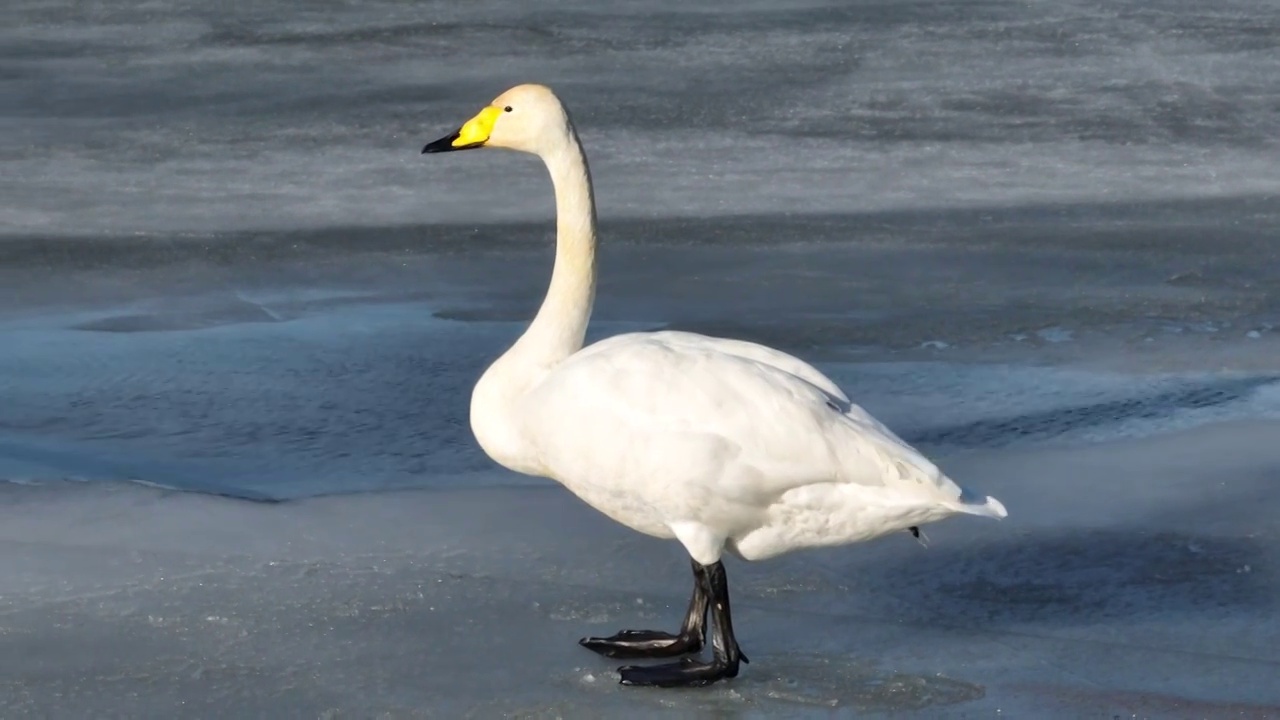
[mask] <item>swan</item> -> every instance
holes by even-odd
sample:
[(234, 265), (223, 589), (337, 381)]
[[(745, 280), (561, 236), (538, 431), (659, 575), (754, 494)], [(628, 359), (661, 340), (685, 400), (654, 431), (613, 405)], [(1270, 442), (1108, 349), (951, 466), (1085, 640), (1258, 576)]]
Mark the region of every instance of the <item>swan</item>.
[(754, 343), (672, 331), (621, 334), (583, 347), (596, 289), (596, 212), (588, 163), (567, 110), (549, 87), (526, 83), (504, 92), (456, 131), (423, 147), (423, 154), (498, 147), (535, 154), (545, 163), (554, 187), (557, 238), (553, 270), (544, 302), (522, 336), (481, 375), (471, 397), (470, 424), (477, 442), (491, 459), (514, 472), (552, 479), (613, 520), (644, 534), (679, 541), (690, 555), (694, 579), (693, 593), (679, 633), (624, 630), (612, 636), (582, 638), (581, 645), (612, 658), (670, 658), (700, 652), (706, 642), (708, 610), (714, 623), (711, 659), (619, 668), (621, 684), (666, 687), (705, 685), (738, 675), (740, 663), (748, 662), (734, 636), (723, 556), (726, 552), (752, 562), (800, 549), (856, 543), (906, 529), (919, 537), (918, 526), (957, 514), (1005, 518), (1008, 512), (995, 497), (976, 498), (845, 395), (837, 385), (809, 364), (783, 352)]

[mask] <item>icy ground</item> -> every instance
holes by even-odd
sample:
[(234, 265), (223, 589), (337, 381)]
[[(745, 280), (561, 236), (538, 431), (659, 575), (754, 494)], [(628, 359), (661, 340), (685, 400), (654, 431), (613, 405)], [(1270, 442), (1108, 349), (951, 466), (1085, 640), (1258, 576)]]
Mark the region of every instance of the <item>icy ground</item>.
[(1280, 6), (1270, 0), (1061, 0), (1054, 2), (946, 0), (641, 1), (577, 0), (533, 8), (500, 0), (262, 1), (244, 5), (168, 0), (147, 3), (8, 0), (0, 33), (5, 72), (0, 77), (0, 159), (0, 236), (203, 236), (221, 231), (490, 222), (545, 217), (550, 207), (537, 160), (500, 154), (441, 157), (426, 163), (416, 153), (512, 84), (534, 81), (553, 85), (569, 104), (589, 151), (602, 217), (646, 219), (753, 213), (808, 214), (1273, 196), (1280, 181)]
[(752, 661), (738, 680), (700, 691), (655, 692), (618, 686), (614, 665), (576, 646), (577, 637), (628, 627), (670, 627), (683, 611), (689, 578), (680, 550), (613, 525), (557, 488), (410, 491), (263, 504), (122, 485), (0, 487), (0, 702), (4, 717), (260, 717), (264, 718), (651, 717), (656, 710), (719, 717), (841, 717), (868, 711), (921, 711), (925, 717), (1150, 717), (1261, 718), (1280, 716), (1280, 625), (1280, 521), (1275, 486), (1280, 476), (1280, 423), (1240, 422), (1151, 439), (1057, 450), (976, 452), (951, 459), (950, 468), (1002, 497), (1012, 512), (1007, 522), (958, 521), (930, 527), (931, 547), (923, 548), (905, 534), (864, 546), (798, 555), (761, 565), (729, 565), (739, 639)]
[[(618, 687), (613, 663), (578, 648), (576, 638), (626, 627), (673, 627), (691, 582), (681, 550), (613, 525), (556, 487), (496, 470), (476, 449), (465, 424), (468, 389), (484, 363), (511, 340), (536, 299), (549, 248), (471, 253), (308, 248), (305, 262), (171, 258), (142, 269), (63, 267), (34, 251), (14, 279), (0, 356), (0, 525), (0, 716), (23, 717), (651, 717), (655, 710), (720, 717), (828, 717), (875, 711), (935, 717), (1278, 717), (1280, 577), (1280, 372), (1274, 291), (1249, 279), (1276, 271), (1266, 243), (1243, 234), (1231, 256), (1208, 251), (1217, 237), (1134, 253), (1135, 234), (1076, 247), (1044, 240), (1045, 224), (1013, 225), (1006, 242), (936, 244), (928, 232), (906, 227), (889, 243), (822, 243), (786, 248), (614, 244), (607, 252), (598, 334), (671, 324), (764, 339), (817, 361), (861, 401), (937, 458), (953, 477), (1002, 498), (1012, 515), (1001, 523), (966, 518), (928, 527), (927, 549), (908, 536), (729, 569), (739, 636), (752, 662), (737, 681), (699, 692), (655, 693)], [(931, 276), (919, 286), (919, 302), (886, 302), (886, 285)], [(54, 272), (78, 287), (74, 303), (49, 289)], [(179, 492), (119, 482), (125, 479), (201, 491)], [(688, 274), (656, 281), (667, 262)]]
[[(482, 235), (459, 253), (469, 230), (427, 227), (418, 232), (436, 242), (399, 250), (325, 245), (326, 236), (302, 233), (279, 244), (232, 237), (226, 257), (210, 260), (202, 248), (71, 241), (75, 254), (56, 244), (16, 249), (1, 276), (11, 302), (0, 316), (0, 478), (134, 479), (187, 489), (274, 500), (370, 490), (534, 482), (493, 468), (474, 443), (467, 423), (470, 389), (484, 367), (517, 337), (544, 292), (551, 248), (514, 249)], [(1133, 437), (1230, 419), (1280, 416), (1280, 296), (1272, 279), (1280, 275), (1274, 235), (1280, 214), (1260, 207), (1247, 223), (1230, 224), (1243, 208), (1217, 204), (1158, 220), (1136, 220), (1131, 213), (1072, 219), (950, 214), (886, 226), (860, 217), (714, 223), (740, 242), (679, 244), (634, 241), (641, 228), (607, 223), (593, 338), (630, 330), (672, 327), (763, 341), (815, 361), (865, 407), (930, 452)], [(712, 236), (711, 221), (668, 223), (695, 240)], [(485, 231), (544, 237), (548, 228), (537, 224)], [(810, 240), (779, 247), (754, 239), (786, 233)], [(76, 265), (79, 252), (98, 254), (87, 269)]]

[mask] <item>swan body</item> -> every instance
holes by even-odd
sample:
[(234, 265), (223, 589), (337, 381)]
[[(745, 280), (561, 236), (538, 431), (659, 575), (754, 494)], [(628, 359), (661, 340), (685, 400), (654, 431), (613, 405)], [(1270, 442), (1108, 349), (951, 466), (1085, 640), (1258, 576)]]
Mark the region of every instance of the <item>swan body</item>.
[[(628, 333), (601, 341), (566, 358), (505, 407), (483, 402), (472, 418), (479, 438), (496, 426), (522, 440), (509, 457), (496, 456), (505, 466), (555, 479), (600, 512), (642, 533), (681, 540), (693, 558), (706, 565), (717, 561), (724, 549), (752, 561), (802, 548), (862, 541), (962, 512), (1000, 516), (1004, 510), (994, 499), (978, 504), (964, 502), (961, 490), (932, 464), (846, 397), (823, 375), (798, 359), (759, 345), (680, 332)], [(481, 397), (493, 377), (485, 377), (475, 392)]]
[[(596, 217), (589, 169), (569, 116), (555, 95), (543, 85), (522, 85), (505, 92), (455, 133), (425, 147), (424, 152), (503, 146), (541, 156), (554, 183), (557, 211), (557, 251), (549, 289), (541, 308), (524, 335), (485, 371), (473, 390), (470, 422), (479, 444), (492, 459), (515, 472), (555, 479), (595, 509), (640, 533), (679, 540), (691, 555), (698, 580), (685, 629), (694, 628), (699, 593), (713, 596), (724, 574), (718, 563), (725, 551), (753, 561), (800, 549), (865, 541), (961, 513), (1000, 518), (1007, 512), (995, 498), (976, 499), (848, 397), (826, 376), (799, 358), (755, 343), (672, 331), (624, 334), (582, 347), (596, 288)], [(634, 649), (635, 630), (587, 646), (621, 658)], [(655, 677), (630, 673), (644, 685)], [(727, 622), (727, 589), (722, 602)]]

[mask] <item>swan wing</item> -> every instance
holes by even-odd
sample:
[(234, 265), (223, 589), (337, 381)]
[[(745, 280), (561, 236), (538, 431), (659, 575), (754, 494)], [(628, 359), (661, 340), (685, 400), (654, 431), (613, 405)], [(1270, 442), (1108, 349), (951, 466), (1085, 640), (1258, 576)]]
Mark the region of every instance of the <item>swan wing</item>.
[(754, 342), (713, 337), (692, 333), (676, 331), (665, 331), (651, 335), (675, 346), (684, 346), (692, 348), (712, 349), (774, 367), (809, 383), (828, 395), (829, 399), (835, 402), (847, 416), (902, 445), (907, 445), (895, 433), (864, 409), (851, 401), (843, 390), (828, 377), (808, 363), (787, 353)]
[(929, 461), (844, 396), (825, 375), (794, 357), (762, 346), (683, 333), (638, 333), (618, 336), (589, 347), (558, 365), (524, 399), (523, 413), (548, 474), (570, 488), (646, 504), (672, 519), (715, 508), (737, 507), (744, 513), (765, 509), (790, 490), (814, 484), (854, 484), (883, 495), (888, 501), (919, 504), (960, 502), (962, 490)]
[[(747, 341), (713, 337), (681, 331), (663, 331), (649, 334), (651, 339), (657, 340), (674, 347), (682, 347), (697, 351), (715, 351), (739, 357), (773, 367), (801, 379), (818, 388), (832, 398), (847, 404), (849, 399), (841, 388), (810, 364), (791, 355), (767, 346)], [(623, 344), (632, 341), (625, 335), (619, 338)]]

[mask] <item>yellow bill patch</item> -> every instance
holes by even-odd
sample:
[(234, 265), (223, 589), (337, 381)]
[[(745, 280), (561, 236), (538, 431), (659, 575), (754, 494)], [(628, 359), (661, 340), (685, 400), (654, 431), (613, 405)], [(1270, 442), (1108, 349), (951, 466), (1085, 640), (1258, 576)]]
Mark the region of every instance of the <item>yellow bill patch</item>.
[(456, 148), (484, 143), (489, 139), (498, 116), (504, 111), (500, 108), (489, 106), (483, 109), (474, 117), (463, 125), (459, 131), (457, 138), (452, 141), (451, 145)]

